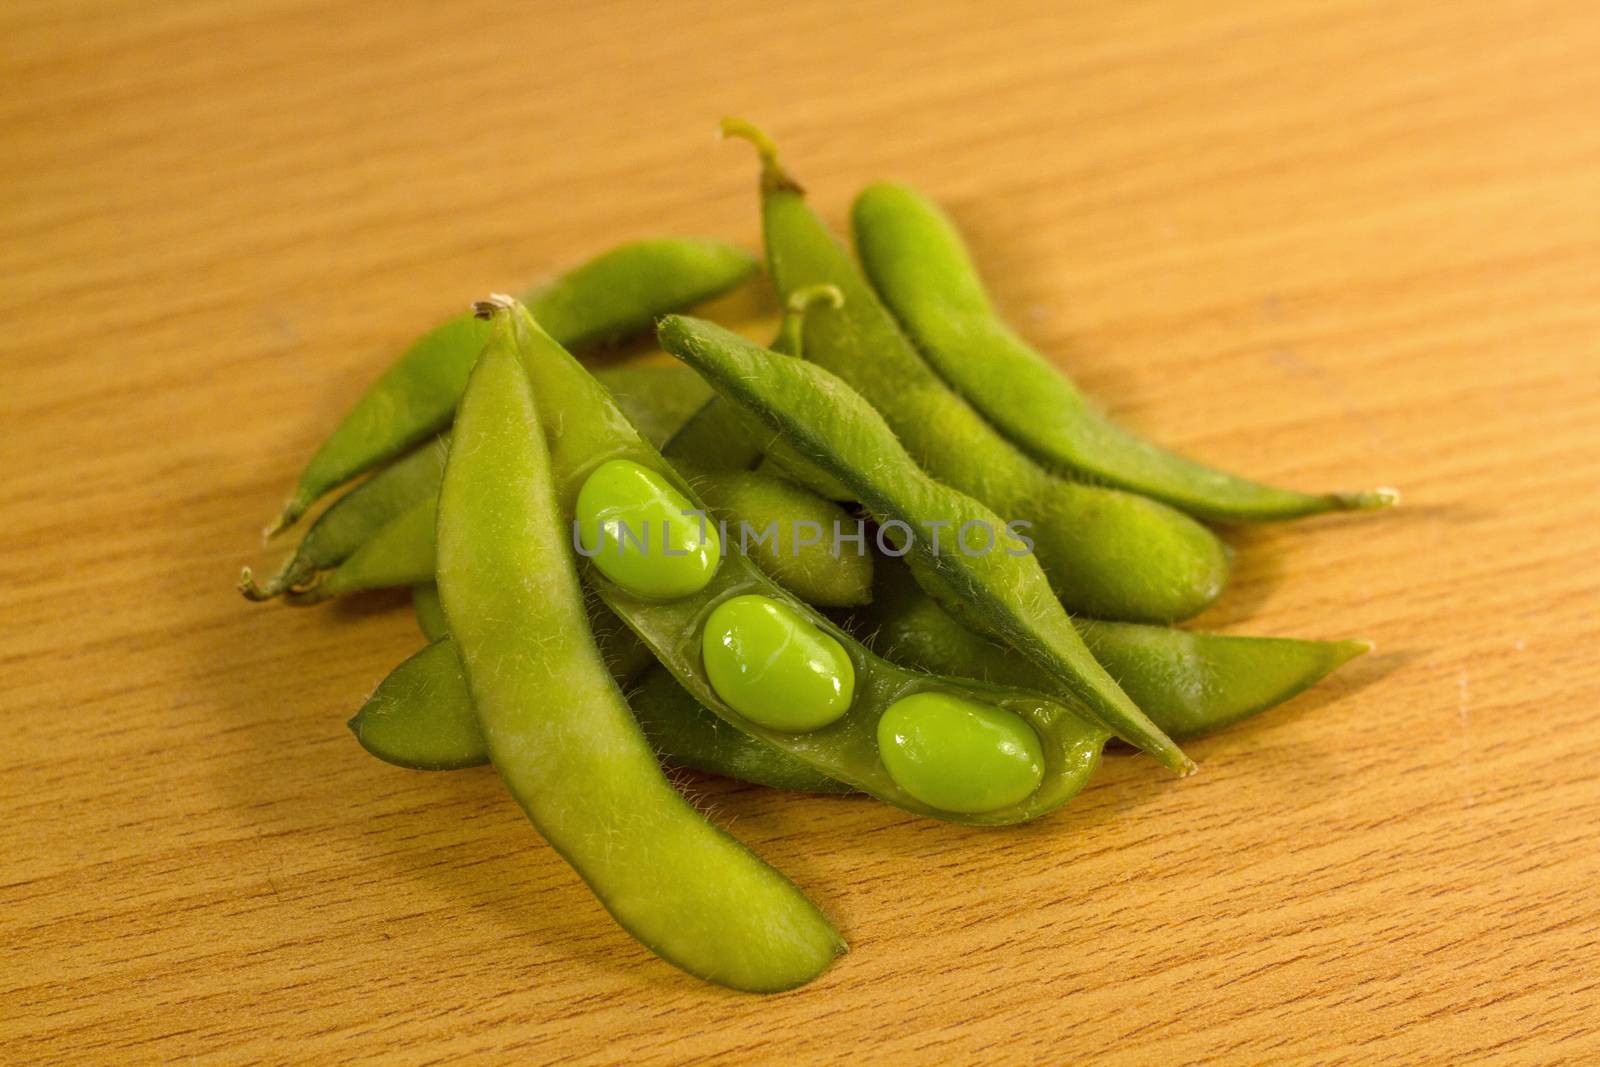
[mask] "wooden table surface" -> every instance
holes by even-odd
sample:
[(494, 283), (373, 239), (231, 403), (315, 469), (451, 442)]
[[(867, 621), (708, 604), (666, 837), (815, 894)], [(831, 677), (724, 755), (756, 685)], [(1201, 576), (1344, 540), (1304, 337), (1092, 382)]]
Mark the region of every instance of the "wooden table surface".
[[(927, 1062), (1593, 1061), (1600, 1053), (1600, 848), (1600, 104), (1600, 32), (1589, 3), (993, 3), (579, 4), (543, 5), (13, 0), (0, 11), (0, 365), (3, 369), (4, 772), (0, 776), (0, 1059), (9, 1063), (198, 1061)], [(861, 800), (796, 799), (704, 778), (693, 787), (716, 817), (820, 900), (854, 950), (810, 988), (765, 1000), (690, 981), (632, 944), (525, 822), (489, 771), (431, 775), (388, 768), (353, 744), (343, 720), (419, 638), (404, 603), (386, 596), (314, 612), (246, 605), (232, 582), (311, 447), (400, 346), (445, 314), (636, 234), (703, 232), (757, 245), (752, 154), (712, 136), (727, 111), (767, 124), (831, 220), (866, 180), (895, 175), (929, 190), (960, 219), (1007, 315), (1125, 422), (1218, 463), (1304, 487), (1402, 486), (1407, 504), (1393, 515), (1326, 519), (1229, 535), (1241, 552), (1231, 591), (1200, 623), (1232, 632), (1372, 637), (1380, 650), (1276, 713), (1191, 747), (1203, 771), (1185, 782), (1118, 755), (1070, 808), (1015, 833), (962, 830)], [(748, 299), (723, 312), (759, 334), (767, 309)]]

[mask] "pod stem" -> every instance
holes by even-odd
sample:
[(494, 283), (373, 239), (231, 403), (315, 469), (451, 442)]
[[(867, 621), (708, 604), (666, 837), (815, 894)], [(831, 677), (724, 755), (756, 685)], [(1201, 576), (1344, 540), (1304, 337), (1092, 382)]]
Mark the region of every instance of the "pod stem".
[(275, 574), (263, 583), (256, 583), (250, 567), (243, 567), (237, 585), (240, 592), (248, 599), (255, 602), (263, 602), (300, 589), (315, 581), (316, 575), (315, 569), (309, 565), (297, 554), (286, 561)]
[(501, 293), (491, 293), (487, 299), (473, 302), (472, 311), (475, 317), (481, 320), (491, 320), (498, 314), (510, 311), (515, 307), (517, 302), (514, 297)]
[(721, 119), (720, 132), (723, 139), (736, 138), (745, 140), (755, 147), (762, 165), (761, 183), (763, 194), (779, 191), (788, 191), (803, 195), (805, 190), (784, 168), (780, 160), (775, 142), (761, 129), (747, 119), (729, 116)]
[(796, 289), (790, 294), (779, 330), (778, 345), (788, 354), (797, 357), (803, 356), (803, 330), (806, 314), (813, 305), (825, 300), (832, 309), (837, 310), (843, 306), (844, 296), (837, 286), (825, 282)]
[(248, 600), (255, 602), (265, 602), (275, 598), (284, 591), (276, 575), (263, 585), (256, 582), (250, 567), (242, 567), (237, 584), (238, 591)]

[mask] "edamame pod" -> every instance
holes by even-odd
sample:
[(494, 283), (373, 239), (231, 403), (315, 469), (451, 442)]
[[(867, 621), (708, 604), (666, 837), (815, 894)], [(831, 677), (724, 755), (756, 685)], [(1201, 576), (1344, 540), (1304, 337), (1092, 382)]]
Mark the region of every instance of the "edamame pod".
[[(694, 306), (733, 288), (753, 275), (757, 261), (743, 250), (714, 240), (677, 238), (630, 242), (608, 251), (529, 294), (528, 299), (553, 334), (569, 345), (601, 343), (646, 330), (661, 313)], [(311, 459), (282, 512), (266, 532), (269, 538), (295, 522), (311, 504), (326, 493), (445, 427), (459, 400), (470, 369), (488, 334), (484, 325), (468, 314), (449, 320), (417, 341), (369, 388)]]
[[(911, 811), (951, 820), (988, 825), (1012, 823), (1043, 815), (1076, 793), (1093, 770), (1108, 733), (1057, 701), (1032, 693), (910, 671), (877, 657), (812, 608), (793, 598), (739, 553), (725, 553), (709, 583), (700, 591), (671, 600), (634, 595), (585, 562), (584, 580), (700, 703), (736, 727), (794, 756), (825, 775)], [(952, 812), (930, 806), (896, 784), (879, 758), (876, 733), (879, 716), (894, 702), (920, 692), (941, 692), (1001, 708), (1021, 717), (1039, 737), (1046, 767), (1038, 788), (1017, 803), (986, 812)], [(806, 732), (776, 729), (739, 713), (719, 692), (705, 668), (702, 649), (708, 617), (724, 602), (743, 596), (763, 597), (787, 608), (789, 614), (837, 643), (850, 661), (853, 693), (848, 709), (831, 724)], [(693, 488), (624, 420), (605, 391), (517, 305), (521, 350), (539, 408), (549, 424), (560, 415), (562, 431), (548, 440), (557, 493), (557, 514), (569, 520), (589, 475), (604, 464), (621, 459), (649, 470), (695, 504)], [(804, 367), (788, 357), (772, 357)]]
[(1004, 438), (939, 378), (911, 345), (833, 235), (807, 205), (801, 189), (783, 168), (769, 139), (742, 120), (724, 120), (724, 134), (749, 139), (762, 154), (762, 218), (769, 268), (781, 295), (823, 282), (838, 287), (844, 298), (840, 309), (817, 308), (804, 319), (805, 358), (834, 373), (877, 408), (906, 448), (930, 474), (1009, 518), (1031, 520), (1037, 555), (1058, 595), (1071, 611), (1102, 618), (1166, 622), (1191, 616), (1217, 599), (1229, 572), (1227, 554), (1215, 535), (1183, 513), (1158, 502), (1118, 490), (1075, 483), (1045, 470)]
[(956, 227), (931, 201), (906, 186), (882, 182), (866, 188), (853, 203), (852, 222), (857, 254), (876, 291), (925, 358), (943, 378), (1000, 431), (1044, 465), (1153, 497), (1200, 517), (1223, 522), (1287, 519), (1337, 510), (1368, 509), (1394, 505), (1399, 495), (1391, 488), (1351, 493), (1308, 494), (1250, 481), (1187, 459), (1123, 429), (1091, 405), (1067, 377), (1019, 338), (996, 314)]
[(696, 976), (739, 990), (769, 992), (805, 984), (824, 970), (845, 945), (827, 921), (792, 883), (698, 813), (671, 787), (590, 637), (566, 523), (559, 521), (549, 453), (519, 352), (515, 317), (500, 313), (463, 396), (440, 494), (438, 540), (438, 588), (492, 764), (531, 821), (583, 878), (621, 926), (668, 961)]
[(848, 607), (866, 603), (871, 595), (874, 563), (863, 524), (842, 507), (786, 479), (756, 472), (725, 472), (702, 474), (675, 460), (672, 465), (685, 475), (714, 515), (725, 524), (731, 550), (742, 551), (781, 586), (816, 607)]
[(433, 580), (435, 569), (434, 533), (436, 522), (437, 496), (430, 496), (416, 503), (381, 527), (336, 568), (313, 585), (284, 592), (285, 602), (298, 606), (305, 606), (367, 590), (417, 585)]
[(715, 394), (695, 374), (680, 366), (624, 365), (596, 368), (593, 374), (612, 394), (623, 412), (646, 439), (659, 449), (679, 432), (692, 417), (714, 398)]
[[(895, 524), (905, 535), (904, 547), (920, 583), (1046, 671), (1103, 726), (1183, 775), (1195, 769), (1179, 747), (1132, 702), (1087, 650), (1033, 555), (996, 543), (1007, 529), (1006, 521), (978, 501), (935, 480), (917, 465), (878, 412), (846, 383), (816, 364), (772, 353), (706, 321), (674, 315), (663, 318), (657, 332), (662, 346), (702, 374), (722, 394), (809, 460), (851, 487), (854, 496), (881, 525)], [(968, 550), (962, 533), (970, 529), (987, 530), (987, 551)], [(925, 531), (954, 531), (943, 550)]]
[(448, 635), (448, 628), (439, 599), (436, 585), (430, 581), (412, 586), (413, 609), (420, 630), (429, 642), (436, 641)]
[[(447, 770), (486, 764), (489, 757), (453, 643), (447, 636), (430, 644), (393, 669), (348, 724), (362, 746), (378, 758), (397, 766), (425, 770)], [(653, 749), (670, 764), (781, 790), (825, 794), (847, 793), (849, 788), (818, 773), (804, 763), (737, 730), (699, 705), (662, 667), (654, 666), (628, 687), (628, 702)]]
[(264, 601), (294, 590), (304, 590), (314, 584), (322, 571), (339, 566), (385, 525), (418, 503), (436, 496), (448, 447), (448, 434), (424, 443), (347, 492), (317, 518), (305, 534), (294, 553), (266, 583), (257, 586), (249, 567), (243, 568), (238, 586), (248, 600)]
[[(714, 394), (662, 448), (663, 455), (677, 463), (680, 459), (709, 470), (749, 470), (763, 459), (738, 410)], [(841, 307), (843, 297), (833, 285), (817, 285), (799, 289), (788, 295), (782, 320), (771, 350), (798, 357), (802, 354), (804, 317), (812, 306)], [(848, 500), (848, 493), (833, 480), (781, 447), (778, 455), (765, 458), (783, 468), (788, 478), (826, 500)], [(772, 473), (763, 462), (762, 473)]]
[[(1361, 640), (1323, 641), (1221, 635), (1134, 624), (1100, 622), (1080, 618), (1075, 620), (1088, 648), (1146, 714), (1172, 737), (1182, 739), (1215, 732), (1290, 699), (1372, 646)], [(919, 588), (906, 567), (880, 559), (872, 604), (856, 614), (855, 624), (881, 655), (902, 665), (1035, 688), (1045, 692), (1058, 691), (1050, 676), (1008, 649), (964, 627)]]

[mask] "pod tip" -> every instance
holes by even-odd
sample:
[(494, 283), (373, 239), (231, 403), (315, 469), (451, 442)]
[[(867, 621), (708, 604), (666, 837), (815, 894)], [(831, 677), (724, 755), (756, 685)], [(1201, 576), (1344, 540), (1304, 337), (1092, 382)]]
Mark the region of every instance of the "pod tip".
[(473, 302), (471, 310), (475, 317), (481, 320), (490, 320), (497, 314), (512, 309), (516, 304), (515, 298), (509, 295), (501, 293), (491, 293), (486, 299)]
[(1334, 669), (1358, 657), (1374, 651), (1376, 647), (1375, 643), (1366, 639), (1349, 639), (1337, 643), (1336, 656), (1329, 670)]
[(1379, 487), (1368, 491), (1338, 495), (1338, 500), (1344, 508), (1352, 510), (1373, 510), (1393, 507), (1398, 505), (1401, 499), (1400, 491), (1392, 487)]
[(273, 599), (281, 590), (274, 588), (273, 583), (269, 581), (265, 586), (259, 585), (254, 579), (251, 568), (247, 566), (242, 568), (236, 587), (245, 598), (253, 602), (263, 602)]

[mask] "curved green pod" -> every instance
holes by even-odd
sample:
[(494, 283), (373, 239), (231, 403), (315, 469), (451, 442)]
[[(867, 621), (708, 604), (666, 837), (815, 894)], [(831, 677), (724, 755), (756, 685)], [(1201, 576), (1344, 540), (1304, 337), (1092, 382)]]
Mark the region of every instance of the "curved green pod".
[[(700, 304), (733, 288), (753, 276), (758, 262), (743, 249), (710, 239), (671, 238), (630, 242), (603, 253), (526, 296), (554, 336), (573, 346), (606, 342), (647, 330), (658, 315)], [(268, 538), (293, 524), (312, 503), (331, 490), (404, 451), (447, 425), (489, 331), (470, 314), (449, 319), (417, 341), (368, 389), (312, 457), (279, 516), (267, 530)]]
[(1037, 555), (1061, 601), (1076, 614), (1135, 621), (1168, 622), (1194, 615), (1219, 597), (1230, 568), (1226, 551), (1215, 535), (1185, 514), (1157, 501), (1122, 491), (1077, 483), (1045, 470), (994, 430), (969, 404), (946, 385), (912, 346), (838, 241), (806, 203), (802, 189), (780, 164), (771, 142), (746, 122), (725, 120), (724, 132), (751, 140), (762, 154), (761, 205), (769, 269), (781, 295), (819, 284), (832, 284), (843, 294), (842, 308), (815, 308), (804, 320), (805, 358), (831, 371), (872, 404), (928, 473), (1007, 518), (1031, 521)]
[[(711, 581), (701, 591), (671, 600), (632, 595), (585, 562), (584, 580), (617, 617), (627, 624), (694, 698), (730, 724), (794, 756), (825, 775), (915, 813), (982, 825), (1008, 824), (1036, 817), (1063, 803), (1080, 789), (1097, 763), (1108, 733), (1058, 702), (1035, 693), (936, 676), (895, 666), (871, 653), (819, 613), (783, 590), (741, 554), (726, 553)], [(1022, 717), (1040, 737), (1047, 767), (1040, 787), (1023, 801), (982, 814), (937, 810), (911, 796), (891, 779), (878, 756), (875, 732), (881, 712), (895, 701), (920, 692), (944, 692), (1001, 707)], [(850, 709), (834, 723), (809, 732), (790, 732), (766, 727), (740, 714), (721, 697), (705, 671), (701, 651), (705, 622), (720, 603), (746, 594), (765, 597), (785, 605), (844, 649), (852, 664), (854, 691)], [(541, 413), (563, 417), (562, 432), (548, 440), (557, 490), (557, 513), (569, 520), (588, 475), (602, 464), (622, 458), (652, 470), (694, 503), (693, 487), (637, 434), (596, 381), (519, 307), (514, 313), (524, 360)]]
[(242, 569), (239, 587), (248, 600), (263, 601), (315, 584), (320, 573), (340, 565), (384, 526), (420, 502), (436, 496), (448, 448), (448, 433), (424, 443), (382, 469), (344, 494), (319, 516), (303, 536), (294, 553), (266, 583), (256, 584), (249, 567)]
[[(849, 490), (795, 454), (780, 442), (772, 442), (775, 454), (764, 456), (754, 442), (760, 431), (752, 433), (738, 409), (714, 394), (662, 448), (663, 455), (677, 463), (682, 460), (702, 469), (720, 471), (745, 471), (756, 467), (760, 473), (785, 478), (827, 501), (850, 501)], [(771, 350), (794, 356), (802, 355), (804, 318), (813, 306), (841, 307), (843, 298), (836, 286), (824, 284), (800, 288), (788, 295), (782, 320)]]
[[(1315, 684), (1334, 670), (1372, 647), (1362, 640), (1322, 641), (1209, 634), (1147, 625), (1103, 622), (1075, 619), (1086, 645), (1131, 698), (1172, 738), (1187, 738), (1218, 731), (1287, 700)], [(856, 613), (856, 626), (885, 657), (908, 666), (1054, 691), (1054, 680), (1026, 659), (966, 628), (919, 588), (906, 567), (880, 560), (872, 605)]]
[(557, 517), (555, 480), (511, 314), (500, 314), (463, 395), (439, 499), (438, 587), (491, 763), (532, 823), (583, 879), (620, 925), (671, 964), (702, 978), (744, 991), (769, 992), (800, 986), (819, 975), (846, 946), (821, 913), (791, 882), (701, 815), (669, 784), (590, 636), (567, 525)]
[[(815, 364), (770, 352), (708, 322), (683, 316), (665, 316), (657, 330), (662, 346), (701, 373), (722, 394), (812, 462), (851, 487), (853, 494), (886, 530), (893, 526), (909, 535), (900, 551), (911, 563), (919, 582), (1049, 673), (1100, 724), (1182, 775), (1195, 769), (1179, 747), (1133, 703), (1087, 649), (1049, 585), (1037, 559), (1008, 542), (1000, 546), (1008, 524), (980, 502), (930, 477), (912, 458), (877, 411), (842, 380)], [(951, 531), (987, 529), (991, 541), (988, 552), (964, 551), (947, 543), (942, 551), (932, 534), (941, 525)]]
[(1165, 449), (1120, 427), (1088, 402), (1067, 377), (1019, 338), (996, 313), (957, 229), (936, 205), (907, 186), (881, 182), (868, 187), (854, 201), (851, 218), (857, 253), (873, 287), (928, 362), (997, 429), (1046, 466), (1156, 498), (1202, 518), (1228, 523), (1294, 518), (1338, 510), (1388, 507), (1399, 499), (1395, 490), (1310, 494), (1254, 482), (1199, 463)]
[[(490, 759), (453, 642), (446, 636), (426, 646), (391, 671), (348, 724), (360, 744), (375, 757), (398, 766), (424, 770), (449, 770), (485, 764)], [(804, 763), (733, 728), (697, 703), (664, 669), (654, 665), (626, 687), (628, 703), (651, 746), (664, 761), (677, 766), (786, 791), (823, 794), (844, 794), (849, 788), (818, 773)], [(608, 663), (620, 684), (625, 679)]]

